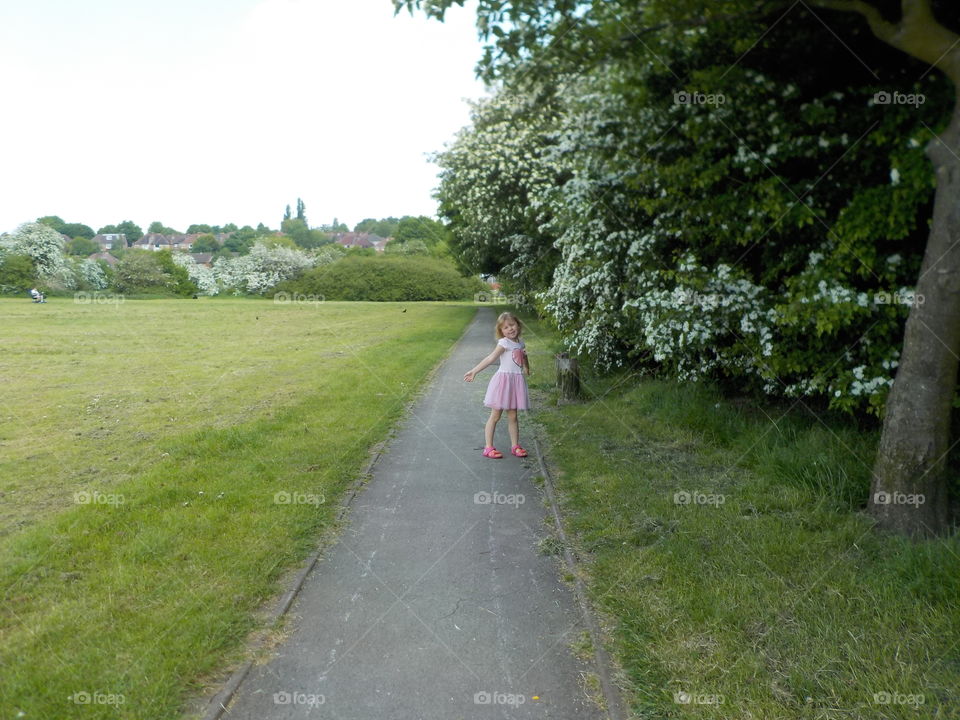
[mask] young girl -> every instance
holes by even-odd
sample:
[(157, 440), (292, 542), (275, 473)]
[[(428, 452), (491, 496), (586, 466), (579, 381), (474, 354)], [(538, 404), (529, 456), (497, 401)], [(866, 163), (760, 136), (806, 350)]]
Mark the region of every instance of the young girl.
[(497, 318), (496, 331), (497, 345), (492, 352), (464, 376), (465, 381), (472, 382), (476, 374), (500, 358), (500, 366), (488, 385), (483, 404), (492, 410), (485, 426), (485, 446), (482, 455), (496, 460), (504, 456), (493, 445), (494, 432), (503, 410), (507, 410), (509, 435), (512, 443), (511, 453), (518, 457), (526, 457), (528, 453), (519, 445), (519, 433), (517, 409), (529, 409), (528, 391), (524, 374), (529, 374), (530, 370), (525, 350), (525, 345), (520, 339), (522, 328), (520, 320), (513, 313), (505, 312)]

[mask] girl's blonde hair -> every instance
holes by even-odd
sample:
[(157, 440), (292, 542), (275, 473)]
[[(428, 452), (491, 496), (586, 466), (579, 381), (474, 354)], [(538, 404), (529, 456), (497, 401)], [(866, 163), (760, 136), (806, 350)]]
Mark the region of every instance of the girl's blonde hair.
[(510, 312), (503, 312), (498, 316), (495, 333), (498, 340), (504, 337), (502, 330), (503, 325), (507, 322), (511, 320), (515, 322), (518, 328), (518, 339), (523, 332), (523, 325), (519, 318)]

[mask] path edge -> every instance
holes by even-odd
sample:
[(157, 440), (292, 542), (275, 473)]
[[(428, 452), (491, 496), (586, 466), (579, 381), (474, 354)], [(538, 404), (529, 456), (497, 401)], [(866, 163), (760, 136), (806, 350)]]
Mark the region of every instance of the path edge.
[[(333, 526), (338, 528), (350, 508), (354, 499), (372, 478), (374, 469), (388, 447), (398, 427), (407, 420), (415, 405), (431, 387), (440, 368), (446, 363), (477, 320), (480, 312), (475, 312), (474, 317), (468, 321), (459, 337), (425, 375), (418, 390), (410, 397), (400, 416), (384, 438), (370, 448), (371, 457), (363, 471), (354, 479), (341, 498)], [(321, 538), (317, 548), (307, 559), (288, 590), (281, 596), (273, 610), (264, 622), (264, 627), (272, 627), (287, 614), (301, 590), (306, 579), (310, 574), (323, 554), (338, 540), (343, 528), (335, 533)], [(230, 713), (227, 708), (249, 672), (255, 664), (255, 659), (248, 659), (232, 673), (223, 686), (211, 699), (199, 720), (219, 720)], [(246, 645), (245, 652), (249, 655), (254, 654), (265, 646), (265, 641), (261, 639)]]
[(578, 566), (572, 551), (572, 547), (563, 525), (557, 501), (554, 481), (545, 461), (539, 437), (535, 433), (533, 438), (538, 464), (544, 480), (544, 488), (548, 501), (556, 532), (563, 548), (564, 563), (574, 579), (574, 594), (591, 639), (596, 669), (606, 706), (607, 715), (610, 720), (628, 720), (620, 690), (612, 680), (613, 672), (610, 657), (604, 645), (600, 624), (587, 595), (586, 588), (577, 570)]

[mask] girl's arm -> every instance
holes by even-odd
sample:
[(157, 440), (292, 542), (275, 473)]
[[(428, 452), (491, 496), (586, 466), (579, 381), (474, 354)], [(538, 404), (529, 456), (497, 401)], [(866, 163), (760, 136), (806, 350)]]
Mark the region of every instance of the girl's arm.
[(476, 374), (483, 370), (497, 360), (502, 353), (505, 352), (505, 348), (499, 345), (497, 345), (493, 351), (487, 356), (475, 367), (464, 375), (464, 380), (468, 382), (472, 382)]
[(527, 375), (529, 376), (531, 372), (528, 355), (528, 354), (525, 350), (523, 355), (524, 363), (524, 367)]

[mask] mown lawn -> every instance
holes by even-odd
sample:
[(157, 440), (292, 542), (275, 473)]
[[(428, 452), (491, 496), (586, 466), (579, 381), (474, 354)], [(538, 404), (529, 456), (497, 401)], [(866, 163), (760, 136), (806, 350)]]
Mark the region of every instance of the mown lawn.
[(914, 543), (876, 533), (864, 512), (876, 433), (857, 430), (852, 423), (802, 406), (763, 405), (745, 398), (734, 402), (709, 389), (623, 374), (601, 378), (584, 371), (588, 400), (557, 408), (550, 357), (555, 341), (549, 330), (533, 323), (524, 338), (542, 366), (532, 379), (540, 409), (534, 416), (556, 475), (566, 527), (575, 541), (591, 597), (606, 623), (632, 713), (639, 718), (867, 720), (960, 718), (960, 541), (957, 537)]
[(43, 306), (20, 300), (0, 300), (0, 589), (0, 718), (127, 718), (168, 720), (179, 715), (206, 678), (242, 656), (244, 640), (258, 627), (255, 611), (282, 590), (279, 579), (308, 555), (332, 527), (340, 495), (367, 463), (371, 446), (385, 437), (431, 369), (447, 353), (475, 312), (473, 307), (451, 304), (287, 303), (242, 299), (160, 300), (80, 304), (56, 297)]

